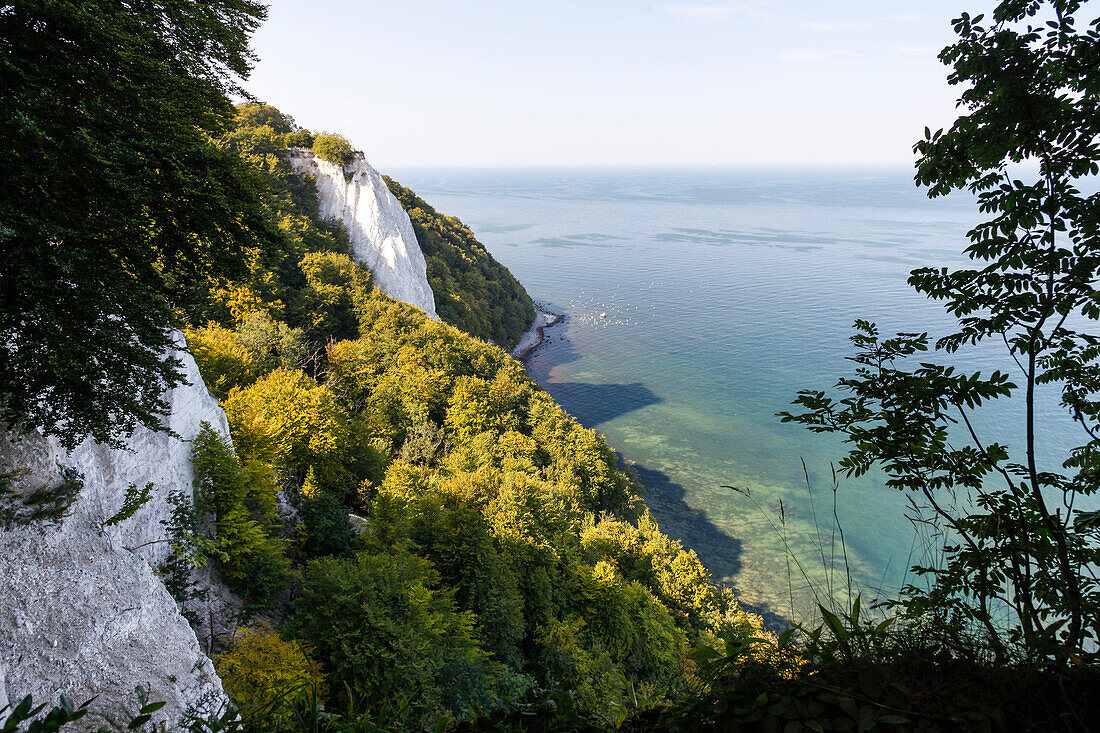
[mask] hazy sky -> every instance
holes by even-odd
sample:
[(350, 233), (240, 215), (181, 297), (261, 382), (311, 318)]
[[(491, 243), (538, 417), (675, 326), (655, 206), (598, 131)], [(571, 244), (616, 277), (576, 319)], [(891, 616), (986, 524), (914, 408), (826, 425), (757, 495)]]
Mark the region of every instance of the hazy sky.
[(548, 0), (272, 0), (268, 20), (253, 39), (260, 61), (246, 87), (311, 129), (342, 132), (381, 168), (429, 165), (527, 166), (560, 165), (727, 165), (908, 164), (912, 145), (925, 127), (950, 124), (958, 90), (946, 85), (947, 69), (935, 57), (952, 38), (950, 20), (963, 11), (982, 12), (992, 0), (923, 0), (919, 2), (766, 0), (705, 0), (699, 3)]

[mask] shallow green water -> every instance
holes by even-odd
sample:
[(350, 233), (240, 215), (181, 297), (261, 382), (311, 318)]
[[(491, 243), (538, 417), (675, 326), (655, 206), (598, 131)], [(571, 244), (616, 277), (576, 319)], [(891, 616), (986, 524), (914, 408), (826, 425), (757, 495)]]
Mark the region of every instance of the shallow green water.
[[(801, 616), (814, 598), (806, 586), (844, 585), (844, 551), (857, 583), (888, 592), (897, 587), (922, 544), (905, 516), (905, 497), (882, 487), (879, 476), (840, 480), (835, 499), (845, 542), (834, 531), (831, 463), (844, 453), (838, 441), (778, 422), (775, 413), (786, 408), (799, 388), (829, 388), (848, 368), (850, 326), (855, 318), (875, 319), (885, 332), (909, 329), (941, 331), (949, 324), (939, 307), (907, 289), (907, 272), (920, 264), (958, 264), (965, 233), (978, 217), (966, 196), (930, 201), (912, 185), (909, 171), (761, 171), (411, 170), (392, 173), (440, 211), (461, 218), (536, 297), (568, 318), (547, 332), (550, 341), (529, 359), (529, 371), (582, 423), (598, 429), (637, 469), (650, 494), (649, 502), (664, 530), (698, 552), (716, 578), (732, 585), (747, 604), (760, 611), (788, 618)], [(973, 369), (1007, 368), (993, 349), (966, 357)], [(1065, 442), (1067, 436), (1058, 427), (1042, 436), (1048, 446)], [(1003, 411), (986, 419), (992, 425), (1007, 413)], [(751, 498), (722, 486), (749, 490)]]

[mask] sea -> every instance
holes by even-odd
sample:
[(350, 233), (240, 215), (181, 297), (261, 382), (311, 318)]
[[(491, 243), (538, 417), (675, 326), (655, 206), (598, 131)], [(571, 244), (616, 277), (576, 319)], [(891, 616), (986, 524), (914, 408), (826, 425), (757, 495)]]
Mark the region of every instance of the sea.
[[(775, 627), (809, 618), (818, 603), (846, 605), (857, 592), (866, 600), (893, 598), (904, 584), (924, 582), (909, 571), (914, 564), (936, 559), (941, 538), (905, 493), (887, 487), (881, 472), (848, 478), (836, 465), (847, 449), (837, 436), (816, 434), (778, 418), (801, 390), (831, 390), (839, 378), (853, 373), (852, 325), (857, 318), (875, 322), (884, 334), (905, 331), (944, 335), (954, 323), (941, 306), (910, 289), (905, 280), (914, 267), (963, 265), (967, 231), (981, 219), (970, 193), (929, 199), (908, 169), (420, 169), (389, 171), (439, 211), (460, 218), (545, 308), (566, 316), (527, 361), (529, 373), (579, 422), (600, 432), (640, 478), (651, 511), (664, 531), (697, 553), (717, 581), (732, 588), (744, 606), (762, 614)], [(1068, 440), (1078, 440), (1049, 388), (1043, 395), (1039, 460), (1055, 471)], [(1019, 446), (1020, 405), (1010, 402), (979, 412), (976, 423), (987, 439)], [(951, 356), (960, 368), (984, 372), (1017, 370), (997, 343)]]

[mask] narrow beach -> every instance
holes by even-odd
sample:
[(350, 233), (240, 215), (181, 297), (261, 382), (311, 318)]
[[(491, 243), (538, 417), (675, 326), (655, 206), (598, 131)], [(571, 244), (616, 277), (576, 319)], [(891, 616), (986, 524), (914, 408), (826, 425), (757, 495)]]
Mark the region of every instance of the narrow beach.
[(526, 331), (519, 342), (511, 352), (512, 357), (522, 362), (544, 341), (544, 329), (555, 325), (563, 320), (564, 314), (555, 313), (549, 310), (545, 304), (535, 301), (536, 317), (530, 329)]

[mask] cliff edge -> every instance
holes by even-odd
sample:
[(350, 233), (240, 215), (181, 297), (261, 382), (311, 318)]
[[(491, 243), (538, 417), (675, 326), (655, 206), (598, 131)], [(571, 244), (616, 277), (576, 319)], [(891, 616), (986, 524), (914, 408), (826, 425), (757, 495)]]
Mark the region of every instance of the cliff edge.
[(351, 241), (353, 258), (370, 269), (376, 285), (389, 296), (418, 307), (431, 317), (437, 319), (434, 295), (427, 278), (426, 263), (407, 213), (389, 190), (380, 173), (357, 152), (343, 167), (318, 157), (311, 152), (300, 148), (289, 148), (286, 158), (296, 172), (314, 176), (317, 189), (320, 217), (342, 222)]

